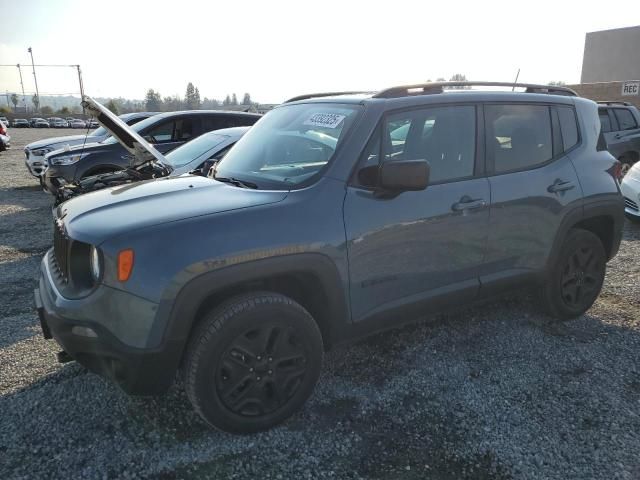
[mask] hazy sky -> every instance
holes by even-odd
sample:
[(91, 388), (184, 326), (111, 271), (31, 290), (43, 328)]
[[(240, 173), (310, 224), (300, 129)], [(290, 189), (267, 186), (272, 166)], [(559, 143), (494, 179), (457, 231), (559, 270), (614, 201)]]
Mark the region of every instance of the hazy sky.
[[(264, 103), (279, 102), (293, 95), (318, 91), (376, 89), (397, 84), (414, 83), (461, 73), (474, 80), (512, 81), (520, 67), (520, 81), (546, 83), (554, 79), (574, 83), (579, 82), (585, 32), (640, 24), (640, 2), (629, 0), (623, 2), (501, 1), (421, 1), (351, 2), (347, 0), (285, 1), (150, 1), (0, 0), (0, 64), (21, 64), (26, 91), (35, 91), (27, 47), (32, 46), (36, 64), (81, 64), (86, 93), (95, 96), (118, 96), (142, 98), (149, 87), (164, 95), (184, 95), (188, 80), (198, 86), (202, 97), (222, 98), (228, 93), (250, 92), (253, 99)], [(70, 68), (37, 68), (40, 93), (78, 93), (77, 73)], [(0, 67), (0, 92), (20, 90), (16, 67)]]

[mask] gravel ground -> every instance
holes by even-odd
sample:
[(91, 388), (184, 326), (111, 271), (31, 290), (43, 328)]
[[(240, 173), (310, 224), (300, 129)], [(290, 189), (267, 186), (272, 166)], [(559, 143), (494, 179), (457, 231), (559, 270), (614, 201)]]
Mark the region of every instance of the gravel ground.
[(57, 130), (12, 130), (14, 150), (0, 154), (0, 395), (0, 478), (272, 478), (288, 478), (577, 479), (640, 479), (640, 226), (626, 224), (620, 254), (610, 263), (604, 291), (595, 306), (583, 317), (561, 325), (551, 325), (524, 294), (436, 318), (327, 353), (321, 381), (307, 407), (284, 425), (263, 434), (240, 437), (207, 430), (191, 410), (183, 392), (177, 387), (161, 398), (129, 398), (112, 385), (75, 364), (57, 365), (55, 343), (41, 339), (33, 309), (32, 293), (40, 259), (51, 242), (50, 199), (24, 169), (22, 147), (34, 139), (61, 134)]

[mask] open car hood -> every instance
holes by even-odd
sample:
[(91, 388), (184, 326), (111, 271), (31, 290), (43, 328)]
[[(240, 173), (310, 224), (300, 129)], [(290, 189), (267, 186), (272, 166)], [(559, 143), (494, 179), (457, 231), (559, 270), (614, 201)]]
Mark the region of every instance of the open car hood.
[(106, 129), (132, 156), (133, 160), (132, 164), (136, 165), (154, 160), (166, 166), (169, 165), (164, 156), (142, 137), (118, 117), (101, 104), (88, 96), (84, 96), (82, 102), (83, 107), (89, 111), (92, 116), (94, 116), (98, 123)]

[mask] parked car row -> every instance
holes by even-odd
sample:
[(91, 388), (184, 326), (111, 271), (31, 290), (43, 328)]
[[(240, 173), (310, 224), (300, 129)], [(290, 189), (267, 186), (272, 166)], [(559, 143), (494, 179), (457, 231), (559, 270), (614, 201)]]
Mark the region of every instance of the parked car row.
[(46, 119), (38, 117), (34, 117), (30, 119), (17, 118), (12, 121), (12, 126), (15, 128), (67, 128), (90, 129), (99, 127), (98, 123), (93, 119), (86, 120), (69, 117), (65, 118), (53, 117)]
[[(61, 346), (60, 361), (75, 360), (114, 381), (129, 393), (148, 395), (166, 391), (180, 369), (187, 396), (200, 416), (212, 427), (243, 434), (267, 429), (289, 418), (309, 398), (319, 377), (325, 348), (453, 306), (459, 306), (517, 287), (534, 287), (540, 306), (555, 320), (574, 318), (590, 308), (602, 288), (607, 262), (616, 255), (621, 241), (625, 210), (619, 184), (621, 165), (603, 143), (597, 104), (577, 96), (570, 88), (517, 84), (524, 92), (449, 90), (450, 86), (515, 86), (511, 84), (451, 82), (394, 87), (377, 92), (307, 95), (293, 98), (259, 118), (218, 112), (180, 112), (152, 116), (131, 127), (94, 100), (85, 97), (85, 106), (112, 136), (99, 144), (47, 153), (46, 185), (62, 202), (54, 210), (54, 247), (44, 256), (35, 301), (45, 339), (54, 337)], [(121, 169), (92, 178), (92, 168)], [(231, 119), (246, 126), (222, 130)]]

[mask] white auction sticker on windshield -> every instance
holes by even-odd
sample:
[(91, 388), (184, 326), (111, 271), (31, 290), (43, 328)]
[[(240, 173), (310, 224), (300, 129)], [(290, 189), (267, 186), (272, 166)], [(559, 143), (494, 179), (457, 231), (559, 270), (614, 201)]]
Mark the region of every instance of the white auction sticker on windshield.
[(344, 115), (329, 113), (315, 113), (308, 119), (302, 124), (333, 129), (337, 128), (346, 116)]

